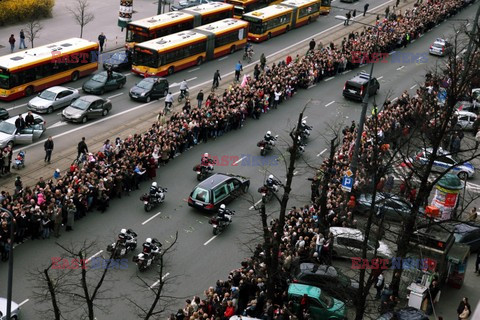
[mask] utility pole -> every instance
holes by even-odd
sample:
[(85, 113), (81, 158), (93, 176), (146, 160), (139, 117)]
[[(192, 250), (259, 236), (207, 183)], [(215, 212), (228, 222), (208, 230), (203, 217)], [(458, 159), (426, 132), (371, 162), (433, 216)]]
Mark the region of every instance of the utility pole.
[(162, 8), (163, 0), (158, 0), (157, 12), (157, 16), (158, 15), (162, 14)]

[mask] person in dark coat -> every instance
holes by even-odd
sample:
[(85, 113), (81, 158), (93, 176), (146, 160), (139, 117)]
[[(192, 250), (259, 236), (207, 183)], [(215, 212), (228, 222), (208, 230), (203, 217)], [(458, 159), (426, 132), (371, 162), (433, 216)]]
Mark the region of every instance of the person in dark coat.
[(364, 16), (365, 16), (368, 9), (369, 8), (369, 4), (368, 3), (364, 5), (363, 17)]
[(21, 114), (20, 113), (18, 117), (15, 121), (15, 126), (17, 129), (19, 131), (25, 128), (26, 127), (26, 123)]
[(49, 136), (49, 138), (45, 141), (44, 145), (45, 153), (45, 157), (44, 162), (46, 162), (50, 163), (51, 159), (52, 152), (54, 148), (54, 144), (53, 140), (51, 136)]
[(81, 154), (87, 155), (88, 153), (88, 149), (87, 145), (85, 141), (85, 137), (82, 137), (82, 140), (78, 143), (77, 150), (77, 159), (80, 158)]
[(30, 127), (34, 125), (34, 119), (33, 115), (31, 111), (30, 110), (25, 118), (25, 121), (26, 127)]

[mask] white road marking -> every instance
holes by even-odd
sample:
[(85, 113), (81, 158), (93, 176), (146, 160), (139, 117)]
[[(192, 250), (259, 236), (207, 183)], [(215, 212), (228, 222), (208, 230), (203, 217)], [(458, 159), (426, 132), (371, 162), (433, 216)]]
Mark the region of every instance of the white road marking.
[(326, 82), (331, 80), (335, 78), (336, 77), (331, 77), (324, 80)]
[(144, 225), (156, 217), (162, 213), (160, 212), (157, 213), (142, 223), (142, 225)]
[(179, 86), (179, 83), (173, 82), (175, 83), (170, 84), (169, 86), (170, 88), (173, 87)]
[(307, 89), (309, 89), (314, 87), (318, 84), (312, 84), (314, 85), (310, 85)]
[(222, 61), (228, 58), (229, 58), (228, 54), (227, 56), (221, 58), (216, 61)]
[(419, 37), (423, 37), (424, 35), (425, 34), (420, 34)]
[(308, 117), (309, 116), (306, 116), (302, 118), (302, 121), (306, 120)]
[(29, 103), (25, 103), (23, 104), (9, 108), (5, 109), (8, 111), (9, 111), (22, 107), (27, 105)]
[(393, 51), (388, 54), (391, 55), (392, 55), (396, 53), (396, 51)]
[(260, 202), (261, 204), (262, 199), (261, 199), (254, 204), (254, 205), (249, 208), (250, 211), (254, 209)]
[[(148, 287), (151, 289), (160, 283), (160, 280), (158, 280), (153, 284), (151, 285), (153, 286)], [(166, 273), (162, 278), (163, 281), (164, 279), (165, 278), (170, 274), (168, 273)]]
[(466, 26), (467, 28), (470, 24), (470, 22), (466, 24)]
[(107, 97), (107, 99), (111, 99), (118, 96), (125, 94), (123, 93), (124, 92), (120, 93)]
[(194, 77), (186, 80), (187, 82), (192, 81), (198, 78), (196, 77)]
[(334, 101), (333, 101), (329, 102), (329, 103), (324, 106), (327, 107), (336, 102)]
[(318, 154), (317, 153), (317, 157), (321, 156), (323, 153), (327, 151), (327, 148), (326, 148)]
[(413, 89), (418, 85), (416, 84), (411, 87), (409, 88), (412, 89)]
[(83, 88), (81, 87), (79, 87), (74, 89), (79, 90)]
[(27, 299), (22, 302), (18, 304), (18, 307), (20, 307), (29, 301), (29, 299)]
[(46, 128), (49, 129), (50, 129), (63, 126), (68, 124), (67, 122), (63, 121), (59, 121), (55, 123), (48, 127)]
[(298, 171), (294, 171), (293, 173), (294, 177), (297, 173), (298, 175)]
[(86, 260), (86, 264), (87, 263), (93, 258), (97, 256), (103, 252), (103, 250), (101, 250)]
[(469, 182), (468, 181), (466, 187), (469, 189), (480, 190), (480, 185)]
[(398, 71), (404, 68), (406, 66), (402, 66), (398, 68), (395, 70), (399, 70)]
[(383, 78), (383, 76), (381, 76), (376, 79), (379, 80)]
[(397, 96), (396, 98), (392, 99), (392, 102), (396, 101), (398, 98)]
[(204, 247), (205, 246), (207, 245), (217, 237), (217, 235), (214, 236), (204, 243)]
[(233, 165), (236, 165), (240, 162), (245, 158), (247, 157), (245, 156), (241, 158), (240, 159), (233, 163)]
[(200, 70), (200, 67), (196, 68), (193, 69), (188, 71), (188, 73), (194, 72), (195, 71)]
[(352, 71), (353, 70), (349, 70), (342, 72), (342, 75), (346, 74)]

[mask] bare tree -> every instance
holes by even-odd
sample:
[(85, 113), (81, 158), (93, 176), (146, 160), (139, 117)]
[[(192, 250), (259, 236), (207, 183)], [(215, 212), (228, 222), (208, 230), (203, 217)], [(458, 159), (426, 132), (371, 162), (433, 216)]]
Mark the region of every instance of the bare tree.
[(43, 27), (38, 20), (30, 20), (25, 27), (26, 28), (25, 35), (25, 36), (29, 41), (31, 45), (31, 48), (34, 48), (34, 40), (38, 38), (38, 34), (43, 28)]
[(135, 306), (138, 311), (138, 315), (141, 319), (148, 320), (154, 318), (158, 319), (167, 309), (167, 307), (171, 305), (175, 297), (166, 296), (164, 292), (165, 285), (167, 284), (165, 269), (165, 261), (164, 257), (175, 245), (178, 239), (178, 231), (177, 231), (174, 238), (172, 243), (165, 249), (161, 253), (159, 256), (157, 276), (157, 280), (151, 287), (145, 280), (138, 276), (143, 289), (146, 285), (153, 293), (153, 300), (148, 307), (143, 307), (139, 304), (131, 299), (128, 300)]
[(87, 0), (75, 0), (74, 6), (68, 7), (67, 6), (67, 10), (74, 16), (75, 22), (75, 23), (79, 25), (81, 29), (80, 32), (80, 38), (84, 37), (83, 36), (83, 30), (85, 26), (89, 23), (94, 20), (95, 17), (93, 13), (88, 10), (89, 8), (89, 1)]

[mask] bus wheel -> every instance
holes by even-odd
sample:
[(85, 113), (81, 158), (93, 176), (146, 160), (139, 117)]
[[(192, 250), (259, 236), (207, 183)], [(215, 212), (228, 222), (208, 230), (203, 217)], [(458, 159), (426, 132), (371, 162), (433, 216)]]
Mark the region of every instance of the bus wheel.
[(72, 73), (71, 77), (71, 81), (74, 82), (78, 80), (79, 79), (79, 75), (78, 71), (74, 71), (76, 72)]
[(311, 18), (309, 17), (307, 21), (307, 25), (309, 25), (311, 22)]
[(267, 38), (267, 39), (271, 39), (271, 33), (268, 33)]
[(168, 71), (168, 75), (170, 75), (174, 73), (174, 68), (175, 67), (171, 66), (169, 67), (167, 73)]
[(290, 27), (291, 26), (287, 25), (286, 30), (286, 32), (289, 32), (290, 31)]
[(203, 59), (201, 56), (197, 58), (197, 66), (201, 65), (203, 61)]
[(233, 54), (236, 50), (236, 46), (235, 45), (231, 47), (230, 50), (230, 54)]
[(25, 96), (27, 96), (27, 97), (32, 95), (34, 91), (33, 87), (31, 86), (30, 86), (26, 88), (25, 91)]

